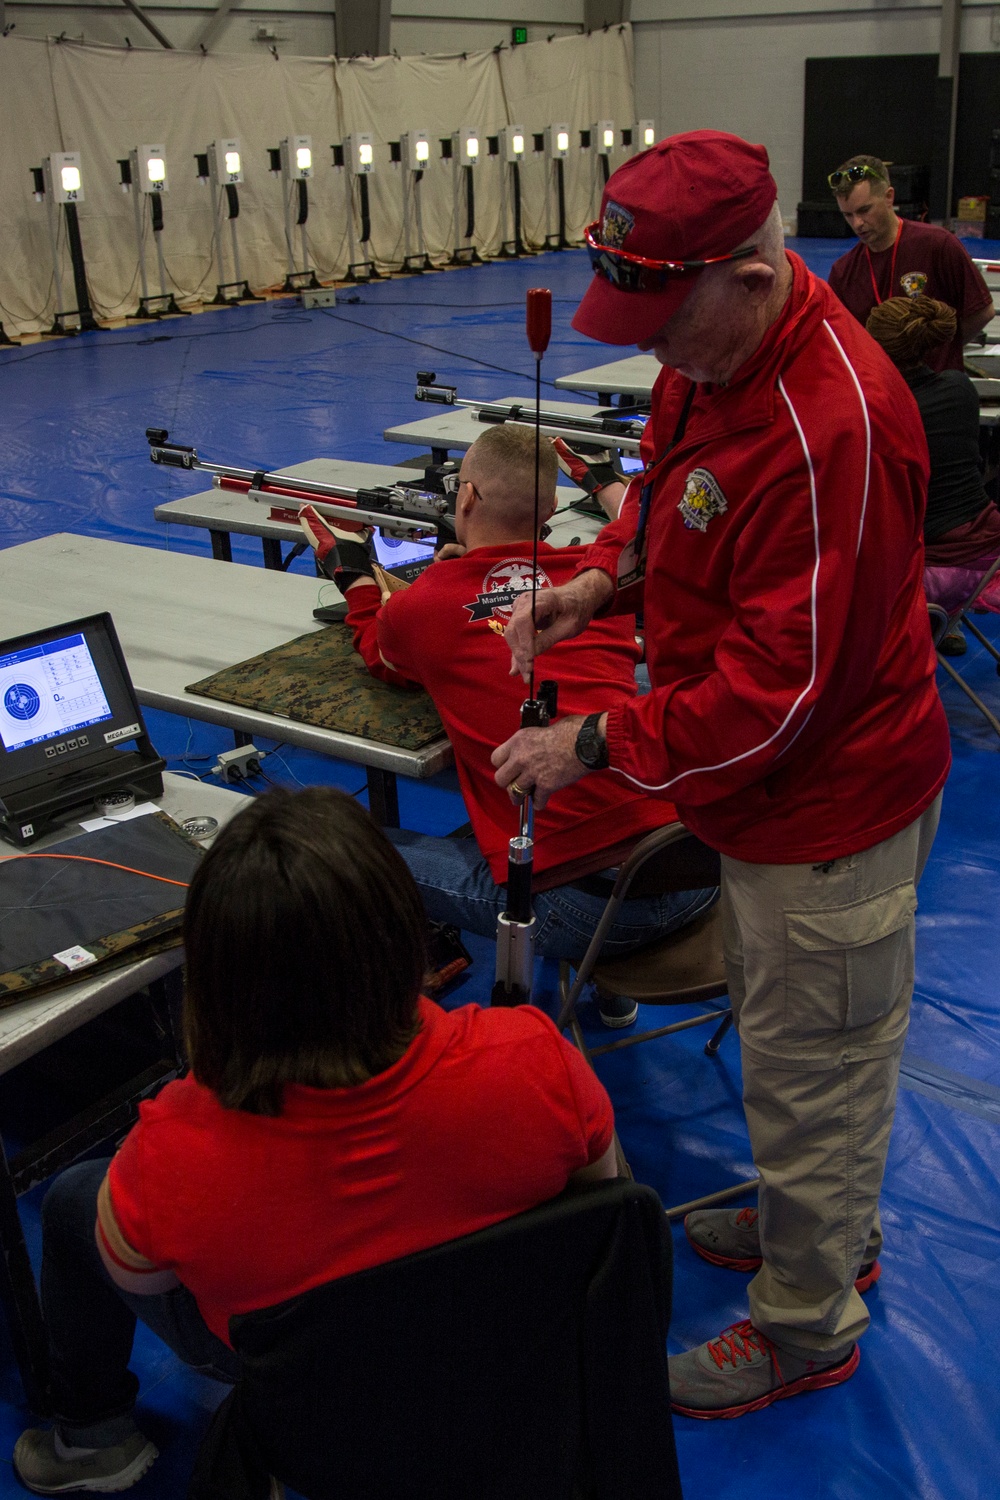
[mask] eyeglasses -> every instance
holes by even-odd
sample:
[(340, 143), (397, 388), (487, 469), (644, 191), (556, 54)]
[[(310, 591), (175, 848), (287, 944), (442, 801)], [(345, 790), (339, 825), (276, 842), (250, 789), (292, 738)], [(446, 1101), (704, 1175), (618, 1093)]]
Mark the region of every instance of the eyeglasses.
[(583, 232), (593, 271), (623, 291), (660, 291), (673, 276), (700, 271), (710, 265), (747, 258), (757, 252), (757, 245), (751, 245), (723, 255), (704, 259), (675, 261), (651, 259), (600, 243), (596, 236), (599, 221), (595, 221)]
[(866, 164), (856, 164), (835, 171), (828, 175), (827, 181), (830, 187), (834, 192), (838, 192), (849, 185), (856, 185), (868, 177), (878, 181), (884, 181), (882, 175), (874, 168)]

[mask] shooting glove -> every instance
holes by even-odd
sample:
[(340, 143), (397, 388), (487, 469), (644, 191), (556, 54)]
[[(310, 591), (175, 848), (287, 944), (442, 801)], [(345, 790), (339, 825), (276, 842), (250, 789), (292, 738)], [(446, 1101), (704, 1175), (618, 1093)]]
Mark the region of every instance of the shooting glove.
[(624, 482), (614, 463), (613, 456), (610, 450), (586, 452), (586, 456), (576, 450), (575, 446), (566, 442), (561, 438), (556, 438), (552, 440), (561, 470), (589, 495), (594, 495), (609, 484)]
[(299, 523), (315, 554), (318, 565), (324, 575), (334, 581), (343, 592), (359, 577), (375, 580), (372, 540), (374, 528), (340, 520), (332, 521), (319, 514), (313, 505), (306, 504), (299, 510)]

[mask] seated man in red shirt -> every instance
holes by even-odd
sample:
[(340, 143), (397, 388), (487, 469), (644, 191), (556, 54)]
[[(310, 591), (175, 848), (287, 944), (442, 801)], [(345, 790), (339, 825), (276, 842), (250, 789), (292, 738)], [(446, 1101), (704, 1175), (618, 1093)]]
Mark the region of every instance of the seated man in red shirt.
[(113, 1160), (80, 1163), (57, 1178), (43, 1204), (42, 1302), (51, 1348), (55, 1427), (23, 1432), (12, 1455), (18, 1478), (35, 1493), (118, 1492), (138, 1480), (158, 1455), (132, 1418), (138, 1382), (128, 1368), (137, 1315), (187, 1363), (230, 1383), (238, 1371), (228, 1336), (230, 1316), (281, 1302), (328, 1281), (483, 1229), (552, 1198), (570, 1183), (615, 1176), (612, 1105), (591, 1069), (540, 1010), (529, 1007), (445, 1011), (420, 996), (425, 916), (406, 866), (353, 799), (326, 787), (293, 794), (281, 790), (252, 801), (219, 836), (192, 880), (183, 921), (187, 968), (184, 1025), (192, 1072), (140, 1107), (140, 1119)]
[[(502, 634), (517, 598), (531, 588), (536, 436), (530, 428), (503, 424), (489, 429), (470, 447), (461, 466), (455, 525), (462, 556), (434, 563), (409, 587), (383, 596), (374, 579), (369, 555), (355, 534), (328, 524), (309, 506), (301, 517), (327, 575), (335, 577), (347, 599), (356, 648), (374, 675), (392, 683), (423, 686), (433, 699), (455, 752), (458, 775), (475, 840), (433, 837), (405, 830), (387, 829), (418, 883), (429, 917), (492, 938), (506, 901), (508, 841), (517, 831), (518, 812), (495, 782), (490, 757), (496, 745), (519, 726), (524, 687), (510, 671)], [(537, 923), (536, 952), (577, 962), (582, 958), (614, 883), (609, 871), (641, 836), (676, 819), (676, 808), (599, 768), (587, 779), (555, 796), (534, 818), (534, 907)], [(595, 621), (584, 635), (547, 653), (541, 674), (558, 682), (558, 714), (583, 713), (609, 695), (618, 703), (633, 698), (638, 657), (633, 616)], [(603, 951), (625, 952), (669, 933), (707, 908), (718, 895), (711, 888), (627, 901)], [(541, 541), (538, 552), (538, 590), (570, 580), (584, 555), (581, 547), (554, 548)], [(539, 520), (544, 524), (555, 510), (556, 454), (547, 442), (540, 451)], [(601, 1018), (609, 1026), (630, 1025), (638, 1013), (634, 1001), (600, 997)]]

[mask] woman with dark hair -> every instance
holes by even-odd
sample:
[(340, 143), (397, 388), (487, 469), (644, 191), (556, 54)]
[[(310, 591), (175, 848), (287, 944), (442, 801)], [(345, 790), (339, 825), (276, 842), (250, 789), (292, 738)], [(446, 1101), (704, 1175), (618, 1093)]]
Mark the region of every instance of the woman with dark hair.
[[(956, 312), (943, 303), (922, 295), (890, 298), (872, 310), (865, 326), (903, 374), (916, 400), (927, 437), (931, 469), (924, 526), (925, 562), (924, 584), (928, 600), (951, 612), (971, 596), (979, 579), (1000, 553), (1000, 513), (984, 489), (979, 452), (979, 398), (973, 383), (962, 370), (933, 371), (927, 359), (955, 337)], [(963, 654), (967, 646), (960, 630), (948, 633), (940, 649), (951, 655)], [(992, 582), (977, 602), (1000, 613), (1000, 583)]]
[(186, 985), (183, 1023), (192, 1071), (148, 1102), (113, 1160), (81, 1163), (58, 1177), (43, 1202), (42, 1303), (51, 1347), (55, 1426), (22, 1433), (13, 1455), (21, 1482), (38, 1493), (120, 1491), (138, 1480), (157, 1455), (131, 1415), (139, 1382), (128, 1368), (137, 1316), (164, 1339), (186, 1363), (231, 1383), (237, 1370), (227, 1328), (231, 1315), (278, 1303), (332, 1279), (480, 1230), (557, 1195), (571, 1180), (615, 1176), (610, 1102), (588, 1066), (541, 1012), (532, 1008), (444, 1011), (421, 997), (425, 919), (417, 888), (400, 856), (350, 796), (319, 787), (294, 794), (278, 790), (254, 801), (224, 829), (194, 875), (185, 910)]

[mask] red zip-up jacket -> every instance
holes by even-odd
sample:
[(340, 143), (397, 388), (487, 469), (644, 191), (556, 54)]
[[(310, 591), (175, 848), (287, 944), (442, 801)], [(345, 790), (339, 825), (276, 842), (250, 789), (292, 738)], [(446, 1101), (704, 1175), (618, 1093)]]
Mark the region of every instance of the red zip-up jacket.
[[(518, 730), (526, 685), (510, 672), (510, 653), (502, 634), (516, 598), (531, 584), (532, 558), (530, 542), (477, 547), (463, 557), (433, 564), (407, 590), (394, 593), (382, 607), (377, 587), (350, 589), (348, 620), (357, 650), (373, 675), (394, 683), (419, 683), (431, 694), (455, 753), (458, 777), (475, 838), (497, 884), (506, 884), (509, 838), (517, 832), (518, 815), (506, 792), (496, 785), (490, 757), (494, 748)], [(535, 818), (534, 887), (541, 890), (615, 864), (641, 835), (676, 820), (675, 807), (664, 797), (653, 797), (606, 771), (598, 771), (555, 794)], [(558, 682), (560, 716), (594, 711), (635, 698), (634, 668), (639, 656), (631, 616), (598, 620), (579, 637), (559, 644), (539, 662), (538, 679), (553, 678)], [(539, 543), (539, 589), (569, 582), (583, 554), (582, 547), (555, 548)]]
[[(649, 514), (645, 579), (619, 590), (611, 610), (642, 611), (653, 693), (610, 708), (607, 733), (611, 765), (629, 784), (674, 798), (680, 818), (703, 840), (731, 857), (757, 863), (816, 863), (864, 850), (906, 827), (929, 806), (945, 782), (950, 762), (948, 728), (938, 694), (923, 583), (922, 525), (928, 473), (927, 449), (917, 407), (901, 375), (825, 284), (790, 253), (794, 281), (789, 300), (760, 347), (727, 386), (697, 386), (683, 436), (657, 469)], [(647, 464), (661, 457), (675, 434), (690, 381), (666, 369), (657, 381), (643, 448)], [(619, 554), (637, 531), (640, 485), (633, 482), (619, 518), (589, 548), (578, 571), (597, 567), (617, 581)]]

